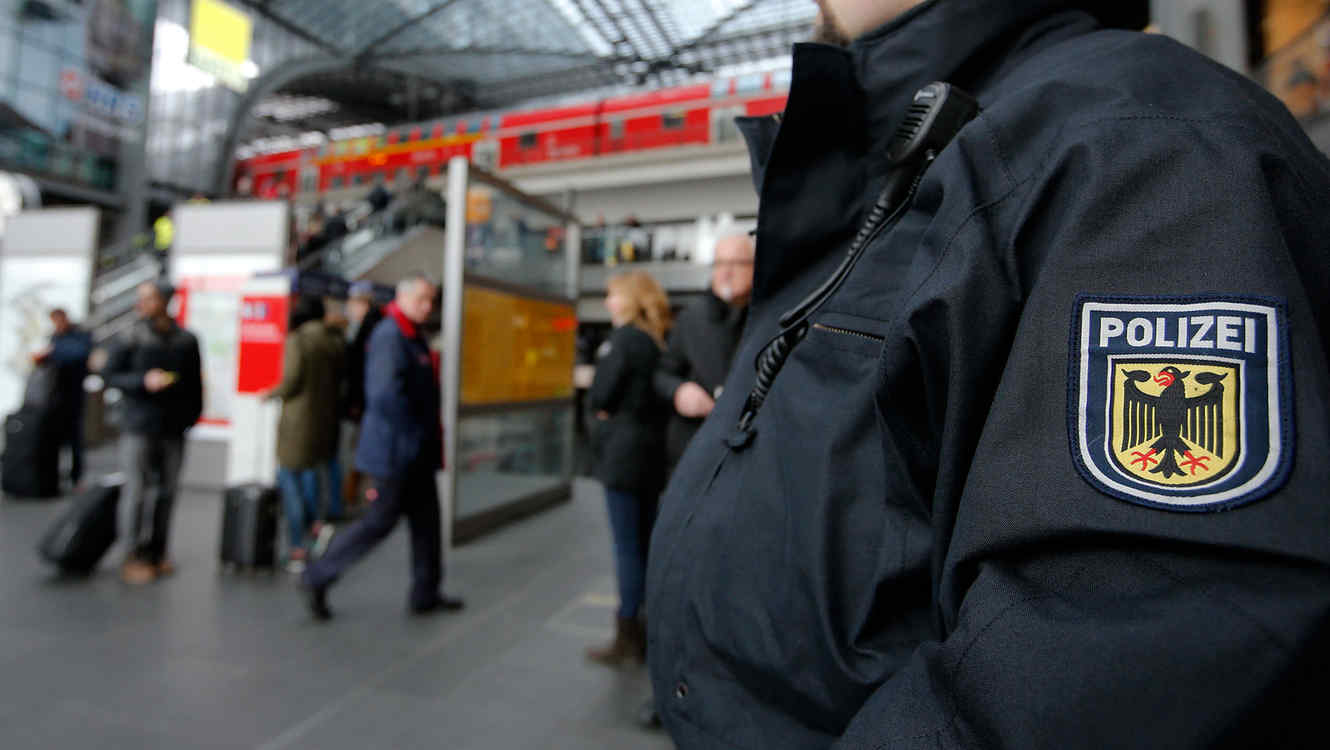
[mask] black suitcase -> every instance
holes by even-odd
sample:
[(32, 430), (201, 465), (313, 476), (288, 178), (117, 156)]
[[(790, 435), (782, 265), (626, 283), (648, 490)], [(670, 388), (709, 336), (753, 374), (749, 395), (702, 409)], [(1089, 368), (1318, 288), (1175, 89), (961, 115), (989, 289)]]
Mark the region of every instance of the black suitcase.
[(111, 477), (74, 498), (69, 509), (43, 537), (38, 548), (39, 556), (56, 565), (63, 573), (86, 575), (93, 571), (117, 537), (117, 511), (122, 483), (118, 477)]
[(4, 420), (5, 436), (4, 451), (0, 459), (0, 487), (7, 496), (18, 498), (50, 498), (59, 495), (59, 447), (48, 410), (25, 406)]
[(280, 499), (276, 488), (259, 484), (241, 484), (224, 490), (220, 558), (223, 565), (241, 568), (273, 568), (276, 563), (276, 548)]

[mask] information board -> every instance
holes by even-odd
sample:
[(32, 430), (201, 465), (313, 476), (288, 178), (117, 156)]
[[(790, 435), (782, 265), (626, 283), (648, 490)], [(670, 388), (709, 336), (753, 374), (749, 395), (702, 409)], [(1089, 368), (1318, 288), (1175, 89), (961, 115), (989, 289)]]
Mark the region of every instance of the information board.
[(463, 300), (463, 356), (461, 366), (461, 404), (465, 406), (570, 398), (573, 394), (572, 376), (575, 352), (576, 313), (572, 304), (538, 299), (467, 283)]

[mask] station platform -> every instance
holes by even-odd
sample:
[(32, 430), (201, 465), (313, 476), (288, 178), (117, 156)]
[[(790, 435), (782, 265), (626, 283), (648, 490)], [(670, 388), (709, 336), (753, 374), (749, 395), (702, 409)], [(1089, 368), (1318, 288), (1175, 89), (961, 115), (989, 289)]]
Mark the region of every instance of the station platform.
[[(582, 650), (609, 637), (615, 601), (609, 536), (600, 486), (590, 480), (577, 480), (573, 500), (452, 551), (447, 591), (467, 599), (466, 611), (420, 619), (406, 615), (407, 543), (403, 526), (330, 593), (336, 620), (325, 625), (312, 622), (289, 574), (227, 574), (216, 562), (221, 501), (215, 494), (184, 490), (177, 505), (171, 554), (179, 569), (175, 576), (146, 587), (131, 587), (119, 581), (120, 548), (113, 548), (91, 580), (62, 580), (34, 554), (35, 542), (68, 502), (0, 502), (0, 713), (0, 745), (8, 749), (66, 747), (133, 748), (454, 748), (610, 748), (654, 750), (674, 747), (666, 735), (637, 729), (633, 718), (648, 690), (644, 668), (617, 671), (587, 663)], [(98, 451), (91, 456), (92, 476), (115, 469), (113, 451)]]

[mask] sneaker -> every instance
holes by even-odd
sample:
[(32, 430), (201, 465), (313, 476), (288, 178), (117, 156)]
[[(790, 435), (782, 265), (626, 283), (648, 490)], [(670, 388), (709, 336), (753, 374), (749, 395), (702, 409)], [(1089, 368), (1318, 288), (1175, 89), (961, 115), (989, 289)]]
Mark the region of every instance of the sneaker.
[(288, 572), (294, 574), (302, 574), (306, 569), (306, 551), (302, 548), (297, 547), (291, 549), (288, 554), (288, 559), (285, 567)]
[(158, 575), (156, 567), (151, 564), (135, 559), (126, 562), (123, 566), (121, 572), (122, 579), (125, 583), (136, 586), (149, 584), (155, 581)]
[(314, 559), (322, 558), (327, 551), (336, 532), (335, 526), (330, 523), (321, 523), (318, 527), (314, 542), (312, 548), (312, 555)]

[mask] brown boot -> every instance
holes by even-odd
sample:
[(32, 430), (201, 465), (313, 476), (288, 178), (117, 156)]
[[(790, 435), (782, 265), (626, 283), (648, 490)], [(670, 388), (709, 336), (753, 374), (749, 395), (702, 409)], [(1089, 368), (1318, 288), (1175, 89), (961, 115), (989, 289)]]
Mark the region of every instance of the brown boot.
[(644, 663), (645, 647), (645, 636), (641, 623), (635, 619), (616, 618), (614, 639), (602, 647), (588, 649), (586, 655), (589, 660), (610, 666), (620, 666), (631, 663), (640, 664)]

